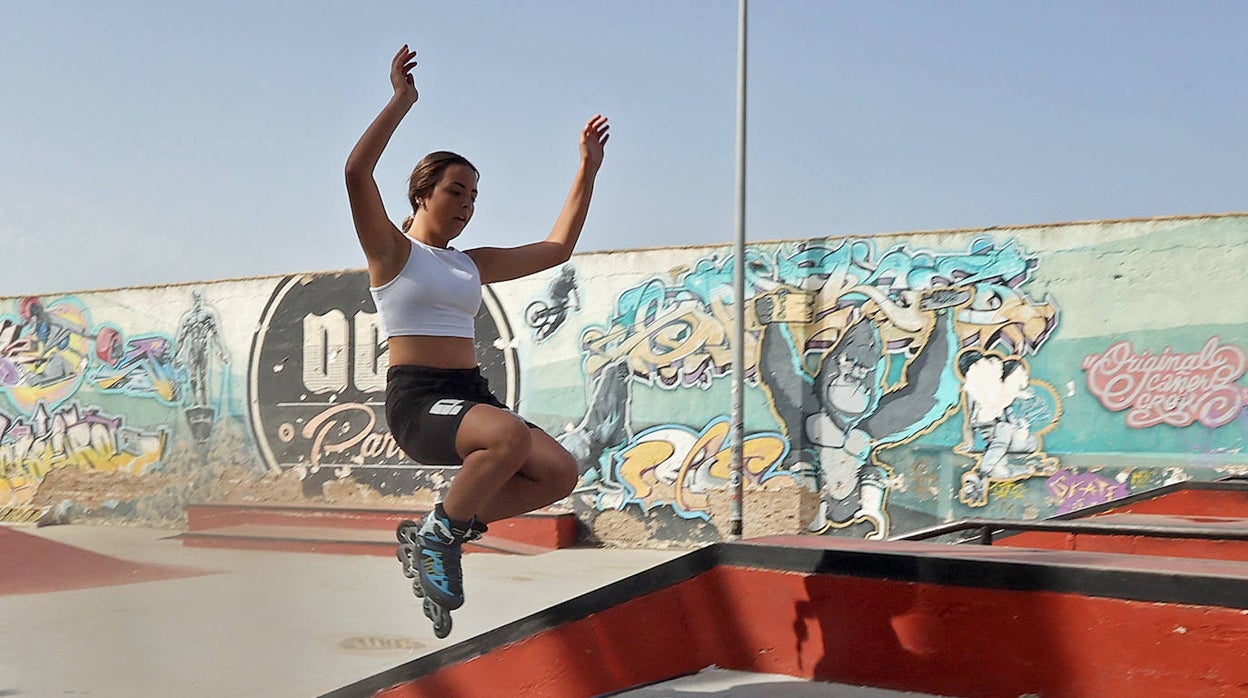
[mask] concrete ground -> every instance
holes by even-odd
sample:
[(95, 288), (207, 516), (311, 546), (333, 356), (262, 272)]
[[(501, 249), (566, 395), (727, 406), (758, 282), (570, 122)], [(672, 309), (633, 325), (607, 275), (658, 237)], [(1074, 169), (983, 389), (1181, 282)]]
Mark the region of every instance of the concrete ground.
[[(445, 640), (436, 639), (395, 559), (387, 557), (276, 552), (184, 547), (169, 530), (92, 526), (18, 527), (0, 554), (0, 697), (89, 696), (93, 698), (176, 696), (180, 698), (312, 698), (529, 615), (681, 555), (684, 551), (567, 549), (536, 556), (471, 554), (464, 557), (468, 604), (454, 614), (454, 632)], [(639, 698), (694, 696), (804, 698), (917, 698), (920, 694), (811, 682), (791, 677), (743, 673), (710, 667), (696, 674), (615, 694)], [(145, 581), (123, 583), (119, 568)]]
[[(532, 557), (481, 553), (464, 556), (467, 605), (455, 614), (451, 637), (438, 641), (394, 558), (183, 547), (171, 531), (127, 527), (63, 526), (40, 528), (21, 526), (14, 531), (137, 563), (192, 568), (193, 576), (73, 590), (0, 594), (0, 696), (123, 698), (141, 696), (311, 698), (528, 615), (676, 557), (683, 551), (568, 549)], [(0, 589), (6, 575), (22, 574), (23, 566), (7, 563), (0, 553)]]

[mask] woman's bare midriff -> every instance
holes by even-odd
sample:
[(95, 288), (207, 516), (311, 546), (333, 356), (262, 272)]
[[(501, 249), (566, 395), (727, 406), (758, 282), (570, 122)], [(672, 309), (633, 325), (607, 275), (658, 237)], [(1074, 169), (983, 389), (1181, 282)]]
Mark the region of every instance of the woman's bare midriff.
[(388, 339), (389, 366), (414, 365), (441, 368), (475, 368), (478, 364), (475, 349), (474, 339), (469, 338), (414, 335), (392, 337)]

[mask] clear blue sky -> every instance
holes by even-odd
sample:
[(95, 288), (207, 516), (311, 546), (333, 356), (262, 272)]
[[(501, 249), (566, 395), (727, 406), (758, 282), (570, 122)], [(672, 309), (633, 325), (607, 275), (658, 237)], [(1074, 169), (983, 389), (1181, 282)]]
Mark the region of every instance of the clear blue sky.
[[(611, 117), (613, 134), (580, 251), (726, 242), (733, 240), (737, 16), (736, 0), (513, 0), (425, 2), (108, 0), (4, 3), (0, 23), (0, 296), (363, 267), (345, 200), (341, 169), (348, 150), (390, 94), (387, 72), (391, 55), (406, 41), (418, 50), (421, 99), (392, 142), (377, 173), (393, 219), (407, 215), (404, 179), (419, 156), (434, 148), (461, 151), (483, 171), (478, 212), (459, 245), (512, 245), (543, 238), (560, 207), (575, 167), (577, 130), (596, 111)], [(750, 7), (748, 237), (755, 240), (1248, 210), (1248, 2), (932, 2), (753, 0)]]

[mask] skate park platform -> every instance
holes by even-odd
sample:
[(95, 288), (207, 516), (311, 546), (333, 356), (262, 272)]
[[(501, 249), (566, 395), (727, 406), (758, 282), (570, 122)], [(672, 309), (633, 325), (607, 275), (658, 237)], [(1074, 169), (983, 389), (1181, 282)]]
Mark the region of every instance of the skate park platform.
[[(323, 698), (502, 695), (547, 696), (767, 695), (1102, 696), (1225, 696), (1248, 692), (1248, 667), (1242, 663), (1242, 639), (1248, 635), (1248, 565), (1240, 554), (1248, 533), (1248, 482), (1178, 485), (1055, 522), (974, 522), (916, 533), (917, 540), (866, 541), (833, 537), (787, 536), (708, 546), (497, 629), (326, 694)], [(977, 532), (973, 546), (931, 540), (963, 531)]]
[[(242, 549), (395, 556), (395, 529), (404, 520), (422, 518), (428, 510), (404, 510), (339, 506), (242, 503), (197, 503), (187, 506), (187, 530), (179, 538), (188, 546)], [(490, 535), (467, 545), (466, 551), (534, 555), (574, 546), (577, 542), (579, 522), (571, 511), (543, 510), (495, 522), (490, 527)]]
[[(310, 696), (740, 696), (890, 698), (897, 696), (1241, 696), (1248, 687), (1241, 649), (1248, 630), (1248, 565), (1234, 551), (1248, 526), (1248, 483), (1186, 483), (1058, 520), (975, 526), (918, 540), (867, 541), (824, 536), (795, 536), (718, 544), (691, 551), (564, 548), (537, 555), (472, 554), (464, 557), (468, 604), (457, 612), (452, 637), (437, 641), (392, 556), (190, 546), (175, 531), (78, 525), (0, 527), (0, 618), (9, 632), (0, 635), (0, 696)], [(1095, 525), (1089, 530), (1020, 530), (1026, 523)], [(1173, 545), (1168, 551), (1140, 551), (1141, 542)]]

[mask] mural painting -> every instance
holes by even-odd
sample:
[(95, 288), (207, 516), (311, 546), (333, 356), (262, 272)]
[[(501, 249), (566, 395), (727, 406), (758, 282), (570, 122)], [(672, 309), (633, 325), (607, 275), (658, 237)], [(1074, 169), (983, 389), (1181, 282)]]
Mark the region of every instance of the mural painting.
[[(877, 256), (875, 244), (864, 240), (747, 250), (747, 381), (764, 394), (772, 415), (770, 429), (747, 415), (747, 444), (758, 446), (745, 471), (758, 481), (781, 474), (818, 492), (819, 501), (807, 529), (818, 534), (862, 523), (866, 537), (884, 537), (891, 530), (887, 502), (893, 470), (880, 454), (923, 435), (968, 403), (973, 409), (972, 439), (959, 450), (973, 460), (966, 480), (981, 485), (968, 503), (984, 504), (988, 483), (1053, 472), (1054, 460), (1043, 455), (1037, 438), (1058, 421), (1056, 394), (1044, 389), (1047, 411), (1033, 406), (1035, 392), (1019, 359), (1008, 360), (1010, 375), (989, 376), (1016, 353), (1036, 354), (1058, 323), (1055, 304), (1030, 298), (1023, 288), (1039, 261), (1022, 253), (1018, 245), (980, 239), (963, 251), (944, 253), (898, 245)], [(584, 365), (594, 388), (585, 421), (564, 440), (595, 445), (578, 451), (598, 508), (671, 506), (678, 516), (705, 515), (697, 499), (655, 495), (655, 489), (629, 480), (626, 473), (653, 472), (656, 483), (674, 483), (672, 466), (637, 469), (635, 460), (655, 447), (630, 429), (628, 408), (629, 383), (672, 391), (705, 389), (731, 374), (730, 331), (732, 260), (702, 259), (672, 282), (653, 278), (620, 293), (610, 323), (583, 331)], [(716, 468), (691, 468), (687, 474), (702, 487), (727, 485), (727, 465), (718, 479), (708, 477)], [(698, 434), (711, 427), (705, 424), (668, 424), (643, 433)], [(593, 438), (592, 428), (610, 423), (609, 439)], [(720, 450), (695, 462), (717, 464)]]
[(220, 323), (214, 310), (204, 306), (201, 292), (195, 289), (192, 293), (192, 307), (182, 316), (174, 344), (176, 348), (174, 357), (177, 367), (185, 375), (189, 385), (184, 402), (184, 414), (196, 441), (201, 444), (209, 441), (216, 416), (222, 409), (222, 403), (228, 394), (229, 385), (228, 374), (224, 369), (229, 363), (229, 354), (220, 336)]
[(963, 385), (964, 440), (954, 451), (975, 460), (975, 464), (962, 475), (958, 499), (971, 508), (987, 505), (989, 488), (995, 483), (1005, 483), (1040, 475), (1052, 475), (1057, 468), (1057, 459), (1045, 455), (1042, 449), (1042, 436), (1056, 427), (1060, 413), (1060, 399), (1054, 389), (1045, 382), (1031, 379), (1025, 359), (972, 350), (963, 351), (957, 362)]
[[(407, 495), (419, 490), (439, 491), (450, 478), (445, 464), (413, 462), (403, 454), (389, 432), (385, 418), (385, 390), (388, 365), (387, 347), (367, 285), (367, 275), (361, 271), (337, 274), (291, 276), (280, 280), (268, 301), (251, 349), (249, 393), (253, 429), (266, 466), (273, 474), (296, 473), (305, 497), (321, 497), (327, 484), (348, 479), (384, 494)], [(519, 402), (519, 374), (509, 327), (488, 287), (476, 321), (477, 349), (482, 371), (501, 399), (513, 407)]]
[[(0, 314), (0, 447), (0, 506), (12, 508), (13, 517), (35, 518), (43, 510), (35, 498), (40, 486), (52, 473), (136, 475), (165, 472), (176, 433), (176, 419), (162, 417), (190, 398), (206, 406), (209, 389), (198, 382), (206, 368), (195, 366), (194, 337), (182, 332), (176, 339), (151, 330), (127, 336), (115, 323), (93, 323), (85, 303), (74, 296), (51, 299), (31, 297), (16, 299), (13, 312)], [(196, 291), (188, 317), (214, 317)], [(216, 356), (228, 363), (227, 348), (216, 340)], [(100, 498), (117, 503), (116, 492)], [(147, 413), (154, 418), (140, 419), (136, 413)]]
[(524, 315), (526, 322), (533, 331), (535, 340), (541, 342), (549, 337), (562, 326), (569, 313), (580, 310), (578, 288), (575, 269), (571, 264), (565, 264), (547, 286), (545, 297), (534, 300), (527, 305)]
[[(750, 245), (746, 250), (743, 365), (734, 365), (734, 261), (723, 246), (586, 254), (538, 276), (487, 287), (475, 330), (483, 371), (500, 398), (554, 435), (579, 461), (580, 483), (565, 503), (580, 515), (591, 538), (633, 544), (682, 545), (723, 539), (733, 487), (730, 400), (734, 375), (744, 379), (743, 459), (746, 531), (879, 538), (965, 516), (1037, 518), (1067, 513), (1177, 481), (1248, 474), (1242, 455), (1248, 436), (1247, 303), (1232, 282), (1247, 259), (1248, 216), (1230, 215), (847, 239), (815, 239)], [(176, 525), (188, 500), (378, 503), (377, 497), (436, 498), (450, 479), (449, 465), (413, 462), (398, 450), (388, 432), (383, 406), (388, 358), (363, 269), (167, 287), (0, 299), (0, 520), (29, 521), (61, 504)], [(1159, 274), (1140, 284), (1138, 270), (1173, 263), (1175, 254), (1206, 269), (1220, 303), (1184, 303), (1180, 277)], [(632, 532), (612, 539), (611, 525)]]
[(1227, 425), (1242, 413), (1248, 402), (1248, 388), (1238, 383), (1248, 369), (1248, 355), (1243, 348), (1232, 344), (1223, 344), (1217, 336), (1210, 338), (1199, 351), (1185, 354), (1175, 353), (1168, 346), (1157, 356), (1147, 350), (1137, 353), (1129, 340), (1117, 342), (1102, 353), (1088, 356), (1083, 365), (1089, 390), (1106, 409), (1116, 412), (1126, 411), (1125, 423), (1131, 428), (1142, 429), (1162, 424), (1185, 427), (1196, 422), (1213, 429)]

